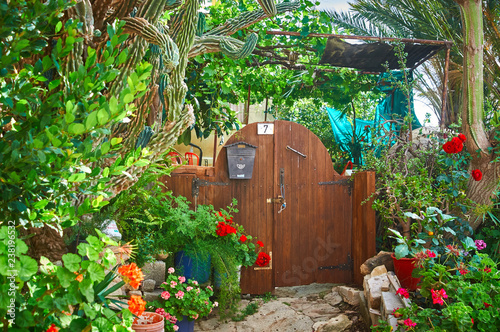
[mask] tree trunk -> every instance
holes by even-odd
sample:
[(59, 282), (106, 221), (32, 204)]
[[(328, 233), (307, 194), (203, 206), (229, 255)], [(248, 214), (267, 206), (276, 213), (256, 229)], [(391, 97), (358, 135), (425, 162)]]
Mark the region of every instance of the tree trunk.
[[(464, 42), (463, 73), (462, 131), (467, 137), (465, 144), (472, 158), (469, 171), (479, 169), (484, 177), (479, 181), (475, 181), (471, 176), (467, 189), (467, 196), (477, 204), (490, 206), (492, 203), (491, 199), (498, 184), (498, 163), (494, 162), (495, 156), (490, 150), (491, 144), (487, 136), (483, 123), (483, 27), (482, 4), (481, 0), (456, 0), (460, 7), (462, 17)], [(476, 212), (472, 212), (469, 221), (472, 228), (476, 229), (482, 222), (481, 216)]]

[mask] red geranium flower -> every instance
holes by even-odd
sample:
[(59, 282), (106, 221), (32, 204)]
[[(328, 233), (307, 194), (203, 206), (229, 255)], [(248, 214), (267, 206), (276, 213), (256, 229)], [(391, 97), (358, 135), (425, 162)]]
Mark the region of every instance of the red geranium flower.
[(436, 255), (433, 251), (427, 250), (426, 249), (426, 253), (429, 258), (435, 258), (436, 256)]
[(400, 295), (405, 298), (409, 298), (409, 294), (407, 290), (404, 288), (399, 288), (396, 293), (398, 295)]
[(449, 298), (448, 297), (445, 290), (443, 289), (437, 291), (433, 289), (431, 289), (433, 304), (438, 304), (443, 305), (444, 303), (443, 299)]
[(491, 268), (487, 267), (485, 267), (483, 271), (487, 273), (490, 273), (492, 271)]
[(260, 252), (258, 255), (257, 259), (255, 263), (257, 265), (263, 267), (268, 265), (270, 261), (270, 257), (267, 253), (263, 252)]
[(55, 324), (53, 324), (45, 331), (48, 332), (58, 332), (59, 330), (58, 326), (57, 328)]
[(247, 238), (245, 235), (241, 235), (239, 240), (241, 241), (239, 242), (244, 242), (248, 239)]
[(475, 181), (480, 181), (482, 178), (482, 172), (478, 169), (472, 171), (472, 176)]
[(485, 302), (484, 303), (485, 308), (492, 307), (492, 305)]
[(262, 241), (257, 241), (257, 244), (261, 247), (265, 246), (264, 245)]
[(467, 141), (466, 140), (466, 136), (464, 134), (460, 133), (458, 136), (459, 139), (463, 142)]

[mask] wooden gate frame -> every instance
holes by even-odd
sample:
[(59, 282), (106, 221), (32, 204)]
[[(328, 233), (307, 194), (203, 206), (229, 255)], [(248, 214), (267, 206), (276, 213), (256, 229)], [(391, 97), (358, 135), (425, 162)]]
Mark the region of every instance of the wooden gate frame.
[[(375, 191), (375, 173), (372, 171), (366, 171), (353, 174), (352, 218), (352, 235), (351, 248), (353, 263), (352, 282), (357, 285), (362, 285), (363, 281), (363, 276), (360, 272), (360, 267), (366, 259), (372, 257), (376, 254), (375, 241), (376, 233), (375, 216), (375, 212), (372, 208), (372, 203), (373, 199), (367, 200)], [(216, 178), (216, 171), (215, 167), (192, 166), (181, 166), (172, 172), (171, 177), (166, 177), (162, 179), (176, 195), (183, 195), (194, 204), (193, 189), (193, 179), (200, 179), (197, 181), (206, 181), (214, 183)], [(203, 204), (211, 204), (204, 201)], [(223, 206), (216, 206), (217, 209)]]

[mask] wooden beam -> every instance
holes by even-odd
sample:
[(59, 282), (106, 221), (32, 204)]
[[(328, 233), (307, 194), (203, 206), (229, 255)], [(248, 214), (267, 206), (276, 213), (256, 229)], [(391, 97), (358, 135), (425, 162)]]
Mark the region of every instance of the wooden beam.
[[(401, 38), (383, 37), (365, 36), (347, 35), (333, 34), (315, 33), (311, 33), (303, 37), (318, 37), (325, 38), (334, 37), (344, 39), (364, 40), (373, 41), (400, 41), (406, 43), (413, 43), (435, 45), (449, 45), (451, 46), (454, 42), (445, 40), (444, 41), (436, 40), (415, 39)], [(270, 35), (282, 35), (297, 36), (301, 36), (301, 32), (283, 31), (267, 31), (266, 33)]]
[(450, 50), (452, 48), (447, 45), (444, 73), (443, 84), (442, 99), (441, 116), (440, 127), (442, 131), (445, 127), (446, 121), (446, 113), (447, 91), (447, 85), (449, 72)]

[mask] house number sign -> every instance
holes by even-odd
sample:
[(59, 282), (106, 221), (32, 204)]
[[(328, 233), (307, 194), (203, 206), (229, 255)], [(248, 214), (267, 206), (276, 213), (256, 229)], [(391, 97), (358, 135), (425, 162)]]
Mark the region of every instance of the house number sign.
[(274, 123), (258, 123), (257, 126), (258, 131), (258, 135), (273, 135), (274, 133)]

